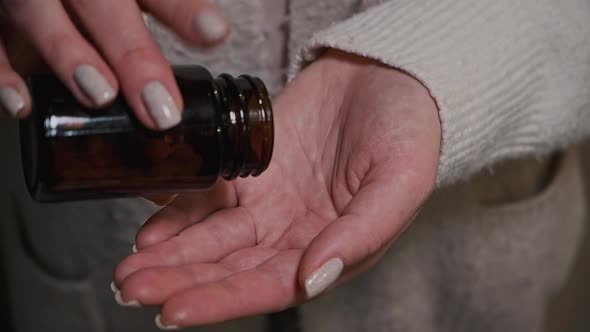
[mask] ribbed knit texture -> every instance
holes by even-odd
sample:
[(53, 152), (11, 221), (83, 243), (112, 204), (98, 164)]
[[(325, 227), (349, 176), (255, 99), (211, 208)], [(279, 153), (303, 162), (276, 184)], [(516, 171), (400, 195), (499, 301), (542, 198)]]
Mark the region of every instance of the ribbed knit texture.
[(590, 0), (520, 0), (474, 1), (466, 0), (396, 0), (392, 1), (363, 1), (368, 9), (353, 17), (315, 34), (291, 69), (292, 74), (317, 57), (322, 49), (330, 47), (373, 58), (409, 73), (418, 79), (428, 88), (438, 104), (443, 130), (443, 137), (438, 179), (439, 186), (467, 178), (473, 173), (502, 159), (535, 155), (539, 156), (576, 141), (590, 133)]

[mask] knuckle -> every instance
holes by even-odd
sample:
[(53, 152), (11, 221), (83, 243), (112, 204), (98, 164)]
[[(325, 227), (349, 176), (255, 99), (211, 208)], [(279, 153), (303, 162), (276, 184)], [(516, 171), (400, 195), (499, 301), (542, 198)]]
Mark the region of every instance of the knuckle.
[(67, 34), (59, 33), (55, 33), (55, 34), (44, 40), (45, 45), (42, 45), (41, 48), (45, 49), (45, 55), (53, 64), (59, 68), (61, 68), (77, 53), (76, 50), (79, 49), (79, 45), (74, 37)]
[(150, 57), (152, 52), (151, 48), (144, 46), (134, 46), (136, 47), (127, 48), (123, 50), (118, 54), (114, 56), (114, 65), (118, 67), (127, 65), (132, 63), (136, 63), (140, 61), (140, 59), (146, 59)]

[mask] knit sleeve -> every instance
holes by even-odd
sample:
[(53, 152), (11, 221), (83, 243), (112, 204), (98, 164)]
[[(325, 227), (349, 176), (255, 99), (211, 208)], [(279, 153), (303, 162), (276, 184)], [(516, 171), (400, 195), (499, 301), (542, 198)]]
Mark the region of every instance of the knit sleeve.
[(462, 179), (500, 160), (527, 155), (538, 156), (573, 143), (590, 133), (590, 1), (584, 0), (481, 0), (392, 0), (379, 3), (359, 14), (314, 35), (292, 70), (297, 70), (317, 57), (324, 48), (335, 48), (375, 59), (413, 75), (427, 87), (439, 106), (443, 135), (438, 180), (439, 185), (449, 184)]

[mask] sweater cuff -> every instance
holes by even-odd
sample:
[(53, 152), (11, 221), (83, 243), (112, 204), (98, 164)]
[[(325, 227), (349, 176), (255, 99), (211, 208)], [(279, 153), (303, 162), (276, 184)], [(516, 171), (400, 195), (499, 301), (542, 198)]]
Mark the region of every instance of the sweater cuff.
[[(577, 105), (563, 105), (575, 92), (558, 86), (561, 66), (553, 64), (547, 40), (552, 38), (551, 31), (542, 30), (541, 14), (534, 12), (541, 6), (530, 0), (516, 1), (509, 0), (487, 1), (455, 0), (430, 1), (426, 0), (399, 0), (382, 3), (314, 35), (302, 52), (291, 73), (296, 72), (319, 56), (324, 48), (334, 48), (374, 59), (413, 75), (427, 87), (439, 107), (443, 135), (437, 182), (439, 186), (460, 180), (500, 160), (520, 156), (546, 153), (553, 147), (544, 142), (568, 143), (568, 139), (560, 139), (558, 130), (552, 138), (543, 127), (552, 122), (562, 124), (564, 128), (580, 128), (574, 117), (565, 117), (554, 109), (565, 106), (571, 108)], [(581, 136), (571, 132), (569, 136)]]

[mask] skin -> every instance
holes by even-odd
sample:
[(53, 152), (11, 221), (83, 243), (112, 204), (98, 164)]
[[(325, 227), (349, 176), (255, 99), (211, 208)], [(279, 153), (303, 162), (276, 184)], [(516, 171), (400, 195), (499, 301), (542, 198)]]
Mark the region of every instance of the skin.
[[(114, 278), (124, 300), (160, 306), (164, 324), (182, 327), (204, 325), (240, 317), (276, 311), (308, 301), (303, 285), (310, 274), (332, 258), (340, 258), (344, 263), (344, 271), (332, 288), (370, 268), (409, 224), (434, 187), (440, 146), (441, 129), (436, 106), (425, 87), (409, 75), (367, 59), (335, 51), (329, 51), (300, 75), (274, 102), (276, 134), (275, 155), (270, 167), (261, 177), (230, 182), (220, 181), (211, 191), (170, 197), (153, 197), (166, 205), (143, 226), (137, 236), (138, 253), (128, 257), (117, 266)], [(93, 106), (73, 80), (73, 70), (82, 63), (94, 66), (117, 91), (121, 90), (139, 119), (149, 128), (156, 128), (141, 100), (141, 91), (146, 82), (156, 80), (163, 83), (181, 109), (182, 102), (170, 69), (148, 32), (140, 15), (140, 8), (151, 13), (193, 44), (206, 47), (221, 41), (207, 42), (191, 26), (191, 19), (202, 10), (217, 10), (206, 0), (104, 0), (98, 1), (64, 0), (0, 0), (2, 11), (0, 15), (0, 88), (11, 87), (22, 96), (26, 104), (17, 117), (24, 118), (31, 112), (31, 101), (22, 77), (18, 74), (32, 71), (38, 55), (88, 108)]]
[(241, 317), (277, 311), (308, 301), (303, 285), (310, 274), (332, 258), (340, 258), (344, 263), (344, 271), (333, 287), (372, 267), (412, 220), (435, 186), (441, 137), (441, 129), (437, 108), (427, 89), (411, 76), (367, 59), (335, 51), (330, 51), (300, 74), (274, 102), (276, 133), (275, 154), (270, 167), (262, 176), (230, 182), (220, 181), (212, 191), (178, 196), (149, 220), (139, 232), (136, 239), (139, 252), (126, 258), (116, 267), (114, 278), (124, 301), (138, 300), (143, 305), (161, 306), (161, 319), (165, 324), (183, 327), (204, 325)]
[[(207, 40), (194, 28), (193, 17), (205, 11), (220, 13), (208, 0), (70, 0), (0, 0), (0, 77), (0, 88), (11, 87), (21, 95), (26, 105), (17, 115), (21, 120), (31, 112), (31, 100), (25, 84), (18, 72), (25, 73), (33, 69), (31, 64), (39, 58), (64, 82), (81, 103), (88, 107), (96, 107), (75, 82), (74, 72), (78, 65), (85, 64), (94, 67), (118, 93), (120, 89), (139, 120), (149, 128), (156, 129), (156, 125), (146, 109), (141, 97), (142, 90), (146, 83), (153, 81), (161, 82), (170, 93), (179, 109), (182, 109), (182, 99), (170, 68), (144, 23), (140, 10), (149, 12), (189, 42), (196, 46), (207, 47), (215, 45), (223, 40)], [(31, 56), (30, 47), (39, 55)], [(0, 114), (8, 115), (0, 109)]]

